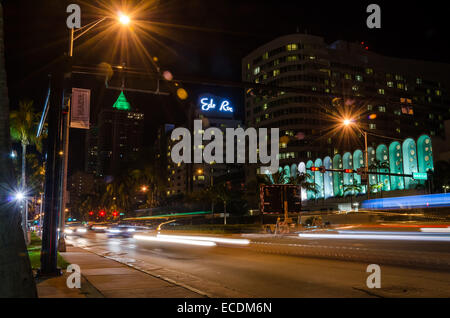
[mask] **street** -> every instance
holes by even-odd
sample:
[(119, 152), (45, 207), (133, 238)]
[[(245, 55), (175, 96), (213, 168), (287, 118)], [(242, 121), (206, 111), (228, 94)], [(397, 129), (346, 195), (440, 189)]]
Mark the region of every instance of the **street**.
[(325, 250), (346, 250), (353, 254), (381, 253), (396, 258), (419, 255), (447, 261), (450, 255), (450, 250), (447, 242), (383, 241), (357, 239), (353, 240), (307, 239), (295, 238), (275, 239), (280, 254), (272, 250), (268, 253), (258, 248), (259, 244), (268, 243), (262, 235), (247, 236), (252, 242), (247, 246), (220, 244), (213, 246), (196, 246), (154, 241), (145, 241), (132, 238), (107, 238), (105, 234), (97, 233), (89, 233), (83, 237), (69, 237), (68, 243), (129, 265), (155, 276), (174, 282), (190, 289), (201, 295), (212, 297), (450, 297), (450, 271), (445, 268), (421, 268), (415, 265), (384, 265), (384, 261), (378, 262), (381, 267), (381, 289), (369, 289), (366, 284), (366, 280), (370, 273), (365, 272), (369, 262), (353, 261), (342, 256), (338, 259), (309, 257), (286, 255), (282, 247), (297, 241), (299, 246), (308, 246), (318, 251)]

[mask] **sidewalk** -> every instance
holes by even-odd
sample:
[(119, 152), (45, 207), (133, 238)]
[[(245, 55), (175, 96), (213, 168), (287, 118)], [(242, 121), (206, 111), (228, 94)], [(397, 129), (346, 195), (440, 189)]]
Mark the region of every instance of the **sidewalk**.
[(70, 274), (65, 273), (60, 277), (47, 279), (37, 283), (38, 292), (39, 298), (62, 298), (66, 297), (75, 298), (92, 297), (127, 298), (197, 298), (202, 296), (181, 286), (168, 282), (122, 264), (110, 259), (102, 257), (77, 247), (67, 246), (67, 253), (60, 253), (66, 261), (71, 264), (76, 264), (80, 266), (82, 278), (81, 283), (81, 289), (71, 289), (67, 287), (66, 282), (67, 278)]

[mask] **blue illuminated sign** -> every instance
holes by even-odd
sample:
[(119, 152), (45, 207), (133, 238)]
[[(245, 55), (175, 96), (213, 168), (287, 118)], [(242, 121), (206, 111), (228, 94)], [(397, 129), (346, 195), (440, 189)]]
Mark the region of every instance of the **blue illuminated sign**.
[(217, 97), (213, 96), (201, 96), (199, 100), (202, 111), (209, 112), (212, 110), (224, 113), (233, 113), (233, 109), (230, 105), (230, 101), (226, 99), (221, 99)]

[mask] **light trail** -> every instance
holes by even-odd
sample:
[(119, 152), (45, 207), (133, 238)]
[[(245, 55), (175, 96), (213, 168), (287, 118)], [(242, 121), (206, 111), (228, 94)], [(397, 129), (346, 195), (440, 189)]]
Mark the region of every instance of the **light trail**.
[(416, 241), (441, 241), (450, 242), (450, 236), (438, 236), (426, 235), (422, 236), (416, 235), (390, 235), (382, 234), (384, 235), (364, 234), (312, 234), (300, 233), (299, 236), (300, 238), (337, 239), (348, 239), (371, 240), (393, 240)]
[(172, 238), (167, 238), (151, 236), (138, 235), (134, 235), (133, 238), (137, 240), (151, 241), (156, 242), (163, 242), (181, 244), (200, 246), (207, 246), (209, 247), (216, 246), (216, 243), (211, 241), (204, 241), (188, 240)]
[(231, 239), (214, 237), (194, 236), (188, 236), (168, 235), (158, 234), (157, 237), (166, 238), (171, 238), (187, 240), (206, 241), (210, 241), (218, 243), (231, 244), (242, 245), (246, 245), (250, 244), (250, 241), (246, 239)]

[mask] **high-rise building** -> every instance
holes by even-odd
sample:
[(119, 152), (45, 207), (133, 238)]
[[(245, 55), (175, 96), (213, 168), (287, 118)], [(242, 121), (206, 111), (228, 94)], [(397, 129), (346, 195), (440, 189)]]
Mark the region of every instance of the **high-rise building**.
[[(347, 116), (356, 121), (360, 127), (372, 133), (398, 139), (410, 137), (415, 139), (421, 135), (444, 136), (444, 120), (450, 116), (450, 76), (450, 65), (437, 63), (389, 57), (372, 52), (362, 43), (353, 43), (337, 41), (328, 46), (322, 37), (302, 34), (292, 34), (280, 37), (254, 50), (242, 59), (242, 80), (248, 82), (265, 84), (267, 88), (260, 88), (247, 91), (245, 98), (245, 122), (248, 127), (275, 127), (280, 129), (280, 166), (332, 155), (338, 152), (351, 150), (351, 143), (345, 142), (342, 131), (339, 127), (339, 121)], [(388, 141), (382, 137), (369, 136), (369, 146)], [(255, 171), (249, 171), (251, 179), (255, 177)], [(351, 142), (357, 144), (359, 135)], [(285, 90), (278, 88), (285, 86)], [(359, 144), (363, 143), (359, 138)]]
[[(240, 184), (244, 182), (243, 164), (209, 163), (204, 162), (198, 163), (174, 163), (170, 158), (173, 145), (179, 141), (171, 140), (171, 135), (174, 125), (164, 125), (159, 131), (156, 145), (156, 159), (160, 161), (160, 166), (164, 167), (166, 182), (167, 180), (166, 196), (170, 196), (184, 194), (205, 189), (210, 186), (219, 182), (227, 182)], [(203, 134), (206, 129), (210, 127), (215, 127), (221, 130), (223, 134), (225, 148), (225, 132), (226, 128), (238, 128), (243, 127), (242, 121), (234, 118), (232, 113), (225, 113), (214, 111), (202, 110), (201, 105), (196, 105), (192, 110), (189, 117), (189, 122), (183, 126), (190, 130), (192, 140), (196, 134)], [(193, 120), (202, 120), (202, 129), (198, 131), (193, 131)], [(195, 145), (192, 141), (192, 155), (196, 146), (204, 149), (206, 142), (201, 145)]]
[[(117, 100), (111, 108), (105, 108), (100, 112), (98, 121), (97, 166), (96, 172), (98, 176), (104, 176), (113, 175), (117, 173), (138, 157), (140, 151), (142, 150), (143, 136), (144, 114), (137, 110), (133, 111), (123, 92), (121, 92)], [(91, 136), (95, 136), (95, 132), (92, 132)]]

